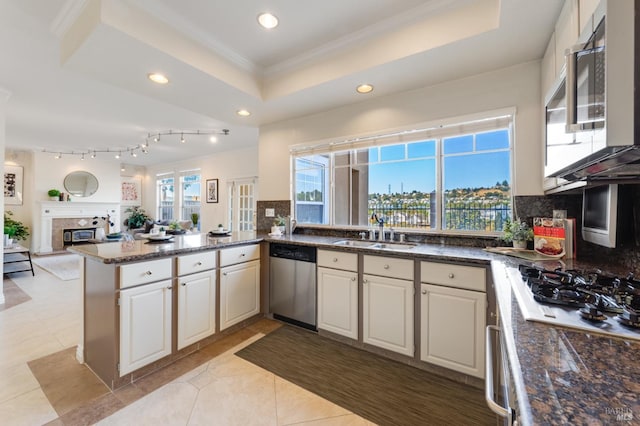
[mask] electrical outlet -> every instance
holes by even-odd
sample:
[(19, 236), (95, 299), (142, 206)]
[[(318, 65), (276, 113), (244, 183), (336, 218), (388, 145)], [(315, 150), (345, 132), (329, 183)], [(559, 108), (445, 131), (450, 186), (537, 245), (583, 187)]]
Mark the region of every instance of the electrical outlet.
[(275, 209), (273, 208), (266, 208), (265, 211), (265, 217), (275, 217)]

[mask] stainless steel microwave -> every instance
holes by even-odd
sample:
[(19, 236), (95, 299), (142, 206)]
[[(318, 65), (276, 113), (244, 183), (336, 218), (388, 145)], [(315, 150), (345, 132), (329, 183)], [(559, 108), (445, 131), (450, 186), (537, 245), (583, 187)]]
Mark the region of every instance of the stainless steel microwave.
[(635, 109), (640, 108), (640, 97), (635, 89), (640, 72), (640, 43), (634, 43), (640, 34), (636, 9), (640, 9), (640, 0), (622, 1), (603, 0), (596, 10), (577, 43), (566, 52), (564, 72), (545, 99), (546, 132), (545, 137), (545, 177), (567, 182), (606, 179), (640, 178), (640, 133), (638, 125), (640, 121)]

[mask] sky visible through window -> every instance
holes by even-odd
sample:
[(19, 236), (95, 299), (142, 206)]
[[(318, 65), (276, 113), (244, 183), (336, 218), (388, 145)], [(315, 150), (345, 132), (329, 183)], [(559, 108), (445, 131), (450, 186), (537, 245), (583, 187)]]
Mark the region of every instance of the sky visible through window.
[[(443, 139), (444, 168), (443, 173), (443, 186), (445, 190), (464, 188), (492, 187), (499, 182), (510, 181), (510, 151), (495, 151), (509, 148), (509, 137), (507, 129), (476, 134), (474, 147), (474, 135), (466, 135)], [(430, 192), (436, 189), (435, 156), (435, 140), (408, 144), (407, 155), (405, 161), (404, 145), (381, 147), (379, 156), (377, 148), (370, 149), (370, 161), (375, 163), (370, 165), (369, 194), (409, 193), (413, 191)], [(423, 159), (410, 160), (421, 156)], [(377, 163), (379, 157), (381, 162)]]

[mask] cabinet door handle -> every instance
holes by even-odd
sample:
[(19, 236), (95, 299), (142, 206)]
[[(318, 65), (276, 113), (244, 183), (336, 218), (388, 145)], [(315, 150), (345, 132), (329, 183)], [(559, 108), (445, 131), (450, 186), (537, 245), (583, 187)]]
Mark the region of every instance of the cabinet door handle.
[(388, 269), (391, 267), (387, 264), (385, 264), (384, 267), (384, 269)]
[(363, 282), (363, 284), (367, 284), (368, 282), (368, 280), (364, 279)]
[(423, 290), (420, 292), (424, 295), (428, 294), (427, 293), (427, 290)]
[(227, 272), (223, 272), (223, 275), (226, 276), (229, 274)]
[(352, 277), (351, 280), (352, 281), (356, 281), (356, 277)]
[(451, 279), (455, 278), (454, 277), (454, 273), (449, 273), (448, 277)]
[(188, 283), (185, 282), (181, 283), (181, 286), (186, 286), (186, 284)]
[(169, 287), (165, 287), (167, 288), (165, 289), (172, 290), (173, 287), (172, 286), (168, 286)]
[(333, 262), (338, 262), (338, 259), (337, 258), (333, 258)]
[(149, 275), (148, 276), (152, 275), (152, 271), (148, 270), (145, 272), (145, 275)]

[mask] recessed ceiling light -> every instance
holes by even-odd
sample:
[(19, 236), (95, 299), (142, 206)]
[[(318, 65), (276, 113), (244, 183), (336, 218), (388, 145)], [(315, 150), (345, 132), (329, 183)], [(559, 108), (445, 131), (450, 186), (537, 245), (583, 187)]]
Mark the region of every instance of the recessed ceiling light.
[(372, 85), (368, 84), (360, 84), (356, 89), (357, 92), (361, 94), (364, 94), (372, 92), (374, 88)]
[(158, 73), (150, 73), (149, 75), (148, 73), (148, 78), (152, 81), (159, 84), (166, 84), (170, 81), (168, 79), (165, 75)]
[(251, 115), (251, 114), (248, 110), (244, 109), (241, 109), (237, 111), (237, 114), (240, 116), (246, 117)]
[(271, 29), (275, 28), (278, 24), (278, 18), (272, 14), (267, 12), (258, 15), (257, 19), (260, 25), (265, 28), (267, 29)]
[(215, 136), (211, 136), (209, 139), (211, 143), (216, 143), (218, 140), (219, 139)]

